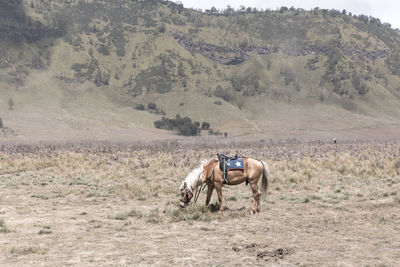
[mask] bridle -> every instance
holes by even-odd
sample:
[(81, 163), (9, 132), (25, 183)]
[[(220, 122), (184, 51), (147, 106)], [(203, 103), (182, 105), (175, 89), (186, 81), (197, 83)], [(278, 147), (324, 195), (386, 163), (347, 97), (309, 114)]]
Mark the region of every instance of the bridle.
[(190, 191), (187, 187), (185, 190), (185, 194), (184, 201), (182, 201), (186, 204), (189, 204), (189, 193)]
[[(194, 203), (196, 203), (198, 199), (201, 192), (202, 191), (204, 190), (208, 183), (207, 182), (202, 186), (203, 185), (199, 185), (196, 189), (196, 191), (194, 197)], [(189, 198), (189, 192), (193, 193), (192, 192), (189, 188), (186, 187), (185, 190), (185, 195), (183, 201), (184, 204), (187, 205), (188, 205), (190, 201)], [(214, 180), (214, 171), (217, 160), (214, 160), (214, 164), (212, 170), (211, 179)]]

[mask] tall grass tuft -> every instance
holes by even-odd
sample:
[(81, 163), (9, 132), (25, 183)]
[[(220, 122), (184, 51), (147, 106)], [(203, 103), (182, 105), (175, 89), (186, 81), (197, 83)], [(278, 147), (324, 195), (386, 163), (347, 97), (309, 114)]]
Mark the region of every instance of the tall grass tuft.
[(5, 223), (1, 218), (0, 221), (0, 233), (9, 233), (10, 231), (6, 224)]

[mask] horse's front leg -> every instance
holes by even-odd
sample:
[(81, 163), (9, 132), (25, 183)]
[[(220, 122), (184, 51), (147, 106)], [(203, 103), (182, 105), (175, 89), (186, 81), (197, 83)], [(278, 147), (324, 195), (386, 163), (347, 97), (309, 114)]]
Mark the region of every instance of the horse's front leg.
[(211, 198), (214, 188), (214, 186), (210, 185), (208, 185), (207, 190), (206, 205), (207, 206), (209, 205)]
[(217, 192), (219, 203), (219, 213), (220, 213), (224, 210), (222, 198), (222, 182), (217, 182), (219, 183), (215, 183), (215, 187)]

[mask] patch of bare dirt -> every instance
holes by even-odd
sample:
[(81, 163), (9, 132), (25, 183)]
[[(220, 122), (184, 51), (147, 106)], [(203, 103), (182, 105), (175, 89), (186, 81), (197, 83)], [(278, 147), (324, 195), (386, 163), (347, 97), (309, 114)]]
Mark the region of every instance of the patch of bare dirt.
[(271, 258), (275, 260), (275, 261), (279, 259), (283, 259), (285, 256), (290, 255), (294, 253), (294, 250), (292, 249), (285, 249), (279, 248), (275, 250), (270, 250), (262, 251), (257, 254), (257, 259), (262, 259), (266, 261), (269, 261)]
[(287, 249), (281, 248), (275, 249), (269, 248), (267, 244), (263, 244), (263, 245), (255, 243), (251, 243), (243, 247), (239, 246), (235, 246), (231, 248), (234, 252), (239, 253), (249, 254), (250, 256), (254, 256), (257, 260), (270, 261), (276, 261), (284, 259), (286, 256), (291, 255), (295, 253), (294, 249)]

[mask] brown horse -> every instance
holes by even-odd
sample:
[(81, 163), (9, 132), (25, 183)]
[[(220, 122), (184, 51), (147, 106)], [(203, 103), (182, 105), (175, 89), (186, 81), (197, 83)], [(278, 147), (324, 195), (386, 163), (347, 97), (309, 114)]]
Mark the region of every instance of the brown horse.
[[(189, 204), (194, 195), (194, 192), (200, 190), (201, 185), (206, 184), (208, 186), (206, 202), (206, 206), (208, 206), (214, 189), (217, 191), (219, 203), (219, 213), (224, 210), (222, 199), (223, 171), (220, 170), (218, 160), (211, 160), (209, 161), (203, 161), (199, 167), (191, 171), (180, 187), (180, 205), (182, 208)], [(252, 190), (254, 199), (253, 206), (251, 210), (253, 214), (260, 211), (260, 198), (261, 194), (258, 187), (258, 181), (262, 175), (261, 192), (263, 193), (267, 192), (269, 171), (267, 163), (251, 158), (243, 158), (244, 170), (231, 170), (226, 174), (227, 184), (230, 185), (236, 185), (245, 182), (249, 183)]]

